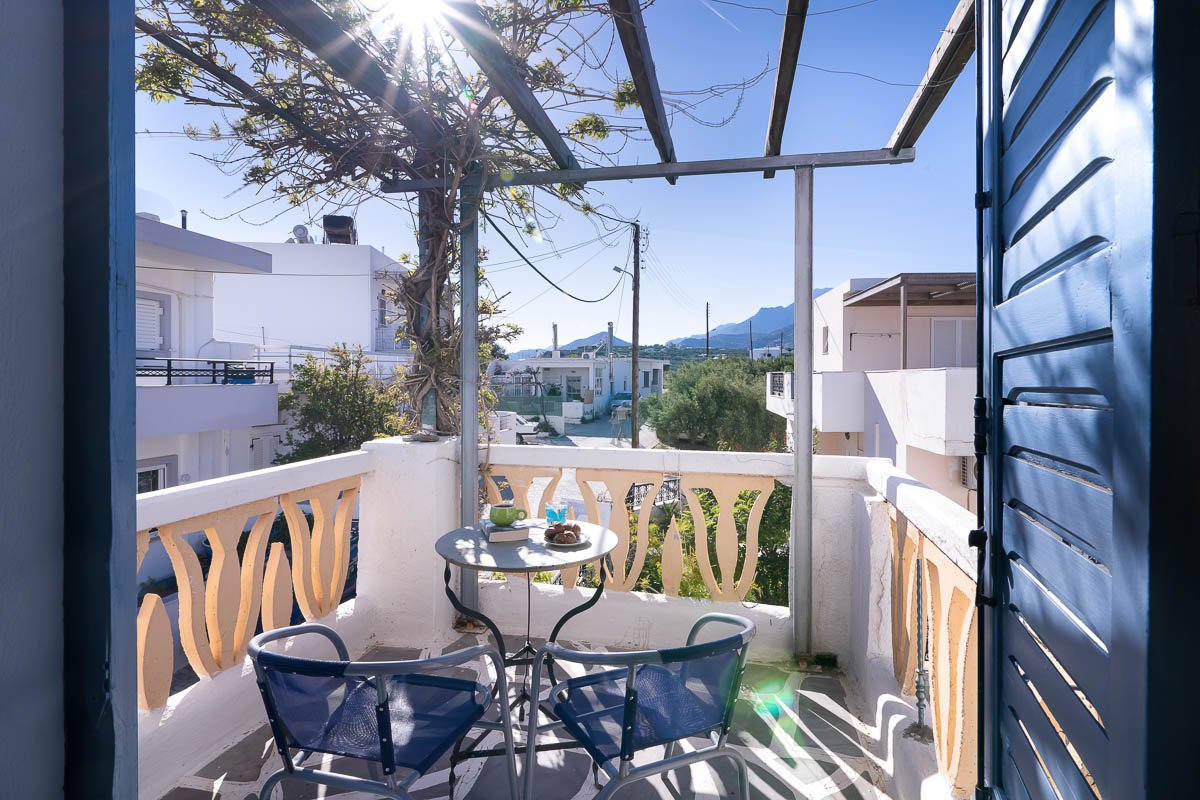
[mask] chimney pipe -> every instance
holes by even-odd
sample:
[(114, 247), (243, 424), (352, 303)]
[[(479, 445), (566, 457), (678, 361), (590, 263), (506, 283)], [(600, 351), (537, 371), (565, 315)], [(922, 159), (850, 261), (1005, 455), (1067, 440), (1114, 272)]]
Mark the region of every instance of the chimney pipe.
[(181, 225), (182, 229), (187, 230), (188, 228), (188, 211), (184, 208), (181, 212)]
[(552, 323), (552, 357), (558, 358), (559, 354), (558, 329), (557, 323)]

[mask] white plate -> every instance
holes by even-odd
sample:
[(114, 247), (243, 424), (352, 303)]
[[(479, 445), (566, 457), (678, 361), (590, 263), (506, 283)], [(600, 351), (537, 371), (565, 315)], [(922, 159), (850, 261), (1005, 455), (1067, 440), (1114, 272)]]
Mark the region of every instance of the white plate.
[(587, 533), (582, 532), (578, 535), (579, 541), (573, 544), (559, 544), (550, 539), (546, 539), (543, 531), (541, 535), (546, 546), (554, 549), (567, 550), (577, 549), (585, 546), (590, 543), (590, 539)]

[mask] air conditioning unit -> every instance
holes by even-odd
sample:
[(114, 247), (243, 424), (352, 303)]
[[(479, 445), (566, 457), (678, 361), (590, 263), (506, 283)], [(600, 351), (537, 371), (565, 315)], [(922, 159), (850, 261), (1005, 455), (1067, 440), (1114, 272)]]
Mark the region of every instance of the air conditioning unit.
[(969, 457), (958, 457), (958, 479), (960, 486), (969, 490), (977, 490), (974, 467), (975, 458)]

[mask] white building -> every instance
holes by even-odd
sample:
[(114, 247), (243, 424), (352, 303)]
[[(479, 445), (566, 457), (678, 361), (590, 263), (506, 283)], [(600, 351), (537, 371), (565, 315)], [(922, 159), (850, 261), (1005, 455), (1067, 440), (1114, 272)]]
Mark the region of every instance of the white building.
[[(851, 279), (813, 300), (813, 421), (817, 454), (892, 458), (897, 467), (971, 510), (975, 505), (972, 399), (975, 392), (975, 277), (973, 273), (904, 273), (888, 279)], [(771, 372), (767, 380), (767, 408), (787, 418), (789, 442), (794, 441), (792, 374)]]
[(784, 356), (790, 356), (793, 352), (793, 347), (790, 345), (770, 345), (768, 346), (758, 346), (747, 349), (747, 356), (755, 360), (764, 360)]
[[(597, 351), (586, 351), (579, 355), (565, 356), (559, 351), (551, 350), (536, 357), (492, 362), (487, 369), (493, 387), (501, 397), (501, 407), (527, 414), (539, 414), (541, 396), (554, 402), (549, 416), (563, 416), (566, 422), (577, 422), (583, 419), (606, 415), (613, 400), (623, 395), (629, 398), (636, 387), (640, 397), (662, 393), (668, 360), (639, 358), (639, 377), (635, 380), (632, 373), (632, 360), (627, 357), (612, 357)], [(562, 402), (562, 411), (556, 414), (558, 401)]]
[(136, 221), (136, 346), (137, 350), (136, 443), (138, 491), (148, 491), (241, 472), (270, 464), (273, 454), (258, 435), (259, 427), (278, 423), (278, 389), (272, 363), (259, 360), (252, 345), (227, 339), (214, 330), (214, 280), (219, 276), (268, 276), (272, 271), (271, 254), (163, 223), (151, 216), (139, 215)]
[(401, 323), (401, 314), (383, 292), (408, 270), (370, 245), (245, 242), (246, 246), (269, 253), (275, 266), (270, 275), (224, 274), (217, 276), (215, 326), (221, 336), (257, 347), (261, 357), (273, 359), (287, 376), (292, 363), (303, 360), (309, 352), (320, 356), (329, 346), (342, 343), (361, 346), (373, 360), (381, 378), (390, 378), (395, 366), (411, 362), (407, 342), (396, 343), (396, 332)]

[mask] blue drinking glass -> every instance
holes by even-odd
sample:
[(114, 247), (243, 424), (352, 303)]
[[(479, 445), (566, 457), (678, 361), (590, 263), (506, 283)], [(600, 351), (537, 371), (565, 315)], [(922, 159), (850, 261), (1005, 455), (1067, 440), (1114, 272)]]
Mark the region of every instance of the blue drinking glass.
[(568, 507), (566, 503), (558, 502), (554, 502), (546, 504), (546, 519), (549, 524), (561, 523), (567, 521), (567, 515)]

